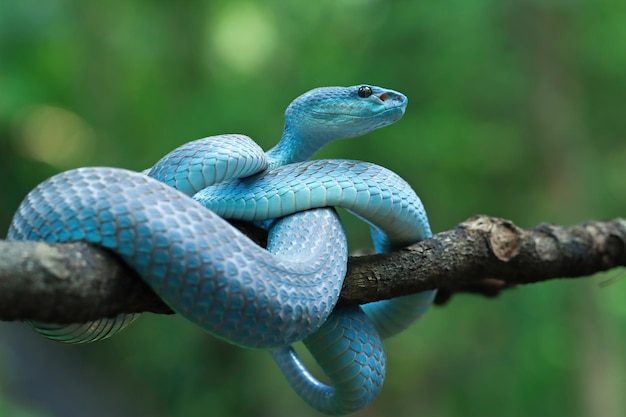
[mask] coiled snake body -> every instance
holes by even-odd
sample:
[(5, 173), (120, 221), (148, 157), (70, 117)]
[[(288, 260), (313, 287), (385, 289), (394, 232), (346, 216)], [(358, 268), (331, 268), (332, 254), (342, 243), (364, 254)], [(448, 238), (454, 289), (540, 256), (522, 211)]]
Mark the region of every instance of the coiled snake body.
[[(312, 90), (295, 99), (285, 111), (285, 130), (279, 143), (265, 154), (250, 138), (242, 135), (220, 135), (194, 141), (175, 149), (144, 174), (115, 168), (81, 168), (56, 175), (29, 192), (13, 218), (8, 239), (59, 242), (83, 240), (111, 249), (133, 268), (173, 310), (218, 337), (241, 346), (268, 349), (295, 390), (312, 406), (328, 414), (353, 413), (371, 402), (381, 388), (385, 372), (385, 356), (381, 340), (406, 328), (430, 306), (434, 291), (353, 307), (335, 307), (347, 266), (346, 235), (332, 206), (343, 207), (370, 223), (375, 247), (381, 253), (430, 237), (431, 231), (421, 202), (410, 186), (393, 172), (370, 163), (345, 160), (307, 160), (321, 147), (336, 139), (357, 136), (399, 120), (408, 104), (405, 96), (392, 90), (365, 85), (349, 87), (328, 87)], [(130, 323), (135, 315), (121, 315), (115, 318), (71, 325), (30, 323), (34, 329), (51, 339), (74, 343), (103, 339)], [(255, 221), (269, 229), (268, 248), (260, 248), (222, 218)], [(290, 345), (302, 340), (332, 384), (321, 384), (307, 371)]]

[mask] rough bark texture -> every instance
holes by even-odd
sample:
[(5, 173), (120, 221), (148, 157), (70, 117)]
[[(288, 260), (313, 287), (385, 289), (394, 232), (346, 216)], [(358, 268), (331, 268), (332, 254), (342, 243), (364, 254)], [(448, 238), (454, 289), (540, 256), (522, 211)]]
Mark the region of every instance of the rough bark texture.
[[(556, 278), (571, 278), (585, 276), (626, 264), (626, 221), (622, 219), (603, 222), (592, 221), (571, 227), (541, 225), (531, 230), (520, 229), (508, 220), (477, 215), (451, 230), (440, 233), (427, 240), (390, 254), (351, 257), (340, 303), (364, 303), (439, 287), (437, 302), (443, 303), (456, 292), (472, 292), (494, 297), (502, 290), (520, 284), (544, 281)], [(35, 320), (53, 322), (79, 322), (126, 312), (148, 312), (168, 314), (172, 312), (137, 275), (114, 255), (105, 250), (82, 243), (73, 243), (52, 245), (35, 242), (0, 241), (0, 320)], [(258, 230), (238, 225), (263, 245), (264, 234)]]
[(503, 289), (517, 285), (538, 282), (558, 278), (573, 278), (586, 276), (626, 264), (626, 221), (622, 219), (602, 222), (593, 221), (570, 227), (543, 224), (531, 230), (520, 229), (508, 220), (484, 216), (474, 216), (451, 230), (437, 234), (433, 238), (390, 254), (353, 258), (349, 264), (348, 276), (341, 295), (344, 300), (361, 303), (429, 289), (439, 288), (437, 302), (443, 303), (453, 294), (459, 292), (472, 292), (494, 297)]

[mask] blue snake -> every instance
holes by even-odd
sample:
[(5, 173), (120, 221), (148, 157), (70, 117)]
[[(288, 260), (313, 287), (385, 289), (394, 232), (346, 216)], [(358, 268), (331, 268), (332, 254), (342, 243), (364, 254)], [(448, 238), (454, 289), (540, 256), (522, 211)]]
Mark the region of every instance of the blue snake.
[[(358, 136), (400, 120), (406, 108), (407, 98), (399, 92), (374, 86), (361, 85), (349, 87), (328, 87), (313, 89), (294, 100), (286, 110), (283, 136), (277, 145), (266, 153), (247, 136), (230, 134), (210, 137), (183, 144), (142, 173), (117, 168), (91, 167), (63, 172), (43, 182), (27, 195), (13, 218), (7, 238), (14, 240), (39, 240), (49, 242), (86, 241), (112, 250), (134, 269), (172, 309), (215, 336), (239, 346), (268, 349), (294, 390), (313, 407), (332, 416), (354, 412), (369, 404), (380, 391), (385, 375), (385, 355), (381, 339), (404, 330), (426, 311), (436, 294), (432, 291), (352, 307), (336, 306), (347, 266), (347, 238), (333, 207), (342, 207), (370, 224), (374, 246), (378, 252), (390, 251), (432, 236), (422, 203), (410, 186), (392, 171), (370, 163), (347, 160), (308, 160), (323, 146), (337, 139)], [(133, 321), (135, 314), (122, 314), (116, 317), (78, 324), (29, 323), (36, 331), (54, 340), (77, 343), (104, 339)], [(224, 219), (250, 220), (268, 229), (268, 248), (259, 247)], [(330, 385), (323, 384), (308, 372), (291, 345), (302, 340), (330, 381)]]

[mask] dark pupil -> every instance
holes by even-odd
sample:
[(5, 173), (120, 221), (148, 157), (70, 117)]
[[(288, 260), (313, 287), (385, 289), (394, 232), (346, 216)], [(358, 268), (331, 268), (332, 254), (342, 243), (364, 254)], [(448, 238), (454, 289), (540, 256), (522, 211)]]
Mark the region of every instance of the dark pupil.
[(370, 87), (366, 86), (360, 86), (358, 90), (358, 96), (362, 98), (366, 98), (371, 96), (372, 95), (372, 91)]

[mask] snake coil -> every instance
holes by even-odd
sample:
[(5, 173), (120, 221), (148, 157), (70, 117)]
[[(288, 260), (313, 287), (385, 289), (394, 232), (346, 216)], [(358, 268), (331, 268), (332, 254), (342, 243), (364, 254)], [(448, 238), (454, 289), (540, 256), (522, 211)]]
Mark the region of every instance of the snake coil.
[[(8, 233), (8, 239), (54, 242), (87, 241), (114, 251), (138, 273), (172, 309), (214, 335), (236, 345), (268, 349), (295, 391), (310, 405), (327, 414), (347, 414), (363, 408), (375, 398), (383, 384), (386, 360), (381, 339), (404, 330), (426, 311), (435, 294), (431, 291), (356, 307), (336, 307), (347, 264), (347, 238), (333, 207), (345, 208), (370, 224), (375, 248), (383, 253), (430, 237), (431, 232), (422, 203), (410, 186), (392, 171), (370, 163), (347, 160), (308, 160), (317, 150), (336, 139), (358, 136), (400, 120), (408, 103), (406, 97), (397, 91), (366, 85), (348, 87), (325, 87), (312, 90), (295, 99), (286, 109), (283, 136), (276, 146), (265, 153), (248, 137), (234, 134), (214, 136), (190, 142), (172, 151), (143, 174), (116, 168), (81, 168), (61, 173), (43, 182), (27, 195), (15, 214)], [(48, 338), (64, 342), (89, 342), (106, 338), (132, 322), (136, 315), (121, 315), (117, 317), (70, 325), (33, 322), (29, 325)], [(262, 249), (223, 219), (236, 219), (258, 222), (269, 229), (268, 246)], [(291, 345), (302, 340), (329, 379), (330, 385), (322, 384), (306, 370)]]

